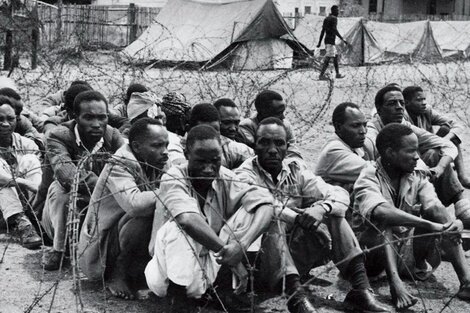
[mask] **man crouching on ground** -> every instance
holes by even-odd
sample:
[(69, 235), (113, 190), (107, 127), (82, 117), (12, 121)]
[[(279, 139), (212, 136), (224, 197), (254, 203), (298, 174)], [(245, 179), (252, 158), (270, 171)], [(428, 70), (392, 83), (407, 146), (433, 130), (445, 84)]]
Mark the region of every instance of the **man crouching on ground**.
[[(418, 299), (408, 292), (399, 276), (408, 275), (420, 280), (421, 273), (426, 273), (429, 266), (436, 268), (440, 261), (439, 255), (436, 251), (436, 236), (413, 237), (421, 234), (447, 232), (443, 237), (441, 247), (445, 252), (457, 275), (461, 286), (456, 296), (464, 300), (470, 300), (470, 272), (463, 253), (460, 233), (463, 229), (462, 221), (458, 219), (453, 220), (439, 199), (432, 185), (423, 172), (415, 169), (418, 159), (418, 138), (411, 128), (402, 124), (392, 123), (382, 129), (376, 139), (376, 146), (380, 155), (376, 165), (370, 164), (364, 168), (354, 186), (354, 207), (363, 216), (364, 230), (359, 238), (360, 244), (371, 250), (366, 256), (366, 268), (369, 275), (374, 276), (379, 274), (385, 269), (389, 281), (392, 300), (397, 309), (404, 309), (415, 304)], [(373, 247), (387, 243), (383, 248), (373, 249)]]
[[(188, 160), (187, 164), (171, 168), (162, 178), (160, 189), (161, 198), (157, 201), (153, 231), (156, 233), (155, 243), (149, 247), (154, 249), (154, 254), (145, 271), (146, 278), (150, 289), (160, 297), (165, 297), (168, 291), (173, 306), (183, 302), (180, 297), (199, 298), (211, 287), (215, 280), (221, 265), (228, 265), (240, 282), (236, 291), (242, 291), (246, 285), (248, 273), (241, 262), (248, 248), (270, 225), (273, 215), (273, 198), (267, 190), (237, 182), (237, 177), (233, 172), (221, 166), (222, 147), (219, 133), (213, 127), (206, 125), (199, 125), (192, 128), (188, 134), (185, 153)], [(178, 308), (177, 312), (182, 312), (185, 308)]]
[(129, 144), (125, 144), (113, 155), (101, 173), (91, 198), (90, 204), (81, 233), (79, 245), (80, 266), (82, 271), (91, 279), (105, 279), (107, 286), (113, 295), (126, 299), (133, 299), (134, 295), (129, 285), (132, 277), (136, 281), (145, 281), (143, 274), (145, 266), (150, 259), (148, 249), (159, 182), (162, 172), (168, 160), (168, 133), (160, 121), (148, 118), (144, 118), (133, 124), (129, 132)]

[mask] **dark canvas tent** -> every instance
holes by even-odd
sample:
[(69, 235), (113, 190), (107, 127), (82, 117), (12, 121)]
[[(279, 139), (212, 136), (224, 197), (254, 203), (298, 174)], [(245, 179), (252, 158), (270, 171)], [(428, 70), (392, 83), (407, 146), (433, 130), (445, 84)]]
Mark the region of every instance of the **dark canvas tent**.
[(228, 3), (189, 0), (170, 0), (157, 17), (156, 21), (134, 42), (123, 51), (132, 61), (147, 63), (158, 60), (177, 62), (195, 62), (207, 67), (223, 63), (236, 69), (267, 69), (292, 67), (293, 49), (300, 47), (284, 20), (271, 0), (228, 1)]

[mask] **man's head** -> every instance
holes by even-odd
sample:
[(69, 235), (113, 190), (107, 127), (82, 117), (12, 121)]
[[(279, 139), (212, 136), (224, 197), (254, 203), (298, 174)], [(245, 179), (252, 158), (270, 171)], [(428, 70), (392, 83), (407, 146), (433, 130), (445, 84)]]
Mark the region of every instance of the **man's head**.
[(220, 129), (221, 135), (225, 136), (233, 140), (237, 137), (240, 120), (240, 111), (235, 103), (230, 99), (226, 98), (222, 98), (214, 102), (214, 105), (218, 111), (220, 118)]
[(19, 117), (23, 109), (23, 104), (21, 96), (19, 95), (17, 91), (12, 88), (8, 87), (3, 87), (5, 88), (0, 88), (0, 96), (3, 96), (8, 98), (15, 111), (16, 116)]
[(73, 84), (65, 91), (64, 98), (64, 108), (69, 116), (69, 117), (73, 117), (74, 101), (78, 94), (82, 92), (92, 90), (92, 88), (87, 84)]
[(169, 141), (167, 131), (160, 121), (149, 117), (137, 120), (131, 127), (129, 133), (129, 144), (137, 159), (142, 162), (158, 169), (163, 169), (163, 168), (168, 160), (168, 151), (167, 149)]
[(212, 127), (208, 125), (197, 125), (190, 129), (187, 137), (185, 154), (188, 161), (188, 172), (190, 177), (194, 177), (193, 183), (201, 187), (206, 187), (210, 185), (215, 177), (217, 176), (221, 165), (222, 149), (219, 133)]
[(392, 170), (401, 173), (409, 173), (413, 172), (419, 158), (418, 151), (418, 138), (408, 126), (396, 123), (390, 123), (383, 128), (379, 133), (376, 139), (376, 146), (382, 159), (382, 164), (389, 164)]
[(268, 117), (275, 117), (281, 120), (285, 119), (284, 118), (284, 114), (286, 107), (286, 105), (281, 95), (274, 91), (268, 90), (264, 90), (256, 96), (255, 101), (255, 106), (257, 113), (257, 117), (259, 121), (260, 121)]
[(9, 98), (4, 96), (0, 96), (0, 140), (4, 140), (7, 138), (11, 137), (11, 135), (14, 131), (16, 127), (17, 120), (15, 112), (14, 106)]
[(403, 95), (405, 102), (405, 104), (407, 111), (415, 115), (420, 115), (426, 113), (426, 97), (424, 92), (422, 88), (418, 86), (407, 86), (403, 91)]
[(133, 84), (129, 85), (128, 89), (127, 89), (125, 97), (124, 102), (126, 105), (128, 104), (131, 97), (132, 93), (137, 92), (143, 93), (148, 91), (148, 88), (145, 86), (141, 84), (137, 83), (131, 83)]
[(100, 93), (97, 91), (89, 90), (79, 93), (76, 97), (73, 104), (73, 111), (79, 132), (82, 140), (89, 143), (96, 143), (102, 138), (105, 132), (108, 121), (108, 104), (106, 98)]
[(338, 16), (339, 14), (339, 7), (337, 5), (333, 5), (331, 8), (331, 14), (335, 16)]
[(364, 144), (365, 136), (367, 132), (367, 121), (365, 116), (356, 104), (349, 102), (345, 102), (340, 104), (334, 109), (332, 119), (336, 134), (348, 145), (352, 148), (361, 148)]
[(166, 126), (169, 131), (173, 132), (182, 136), (186, 133), (186, 127), (188, 123), (191, 108), (183, 94), (172, 92), (165, 95), (162, 99), (162, 109), (166, 116), (167, 122)]
[(127, 105), (127, 114), (131, 124), (142, 118), (149, 117), (160, 121), (161, 124), (165, 125), (166, 121), (165, 115), (161, 107), (161, 99), (156, 96), (153, 92), (149, 91), (145, 92), (133, 92)]
[(212, 104), (208, 103), (201, 103), (194, 106), (191, 111), (189, 120), (188, 124), (188, 128), (191, 129), (196, 126), (202, 124), (211, 126), (218, 132), (220, 132), (220, 119), (219, 114), (216, 108)]
[(287, 138), (287, 133), (284, 123), (279, 119), (274, 117), (270, 117), (262, 120), (259, 124), (256, 132), (255, 141), (255, 147), (254, 149), (260, 164), (266, 171), (273, 175), (277, 176), (282, 168), (282, 162), (286, 155), (288, 147)]
[(403, 95), (400, 88), (394, 85), (387, 85), (378, 91), (375, 97), (375, 105), (378, 113), (383, 123), (386, 125), (389, 123), (401, 123), (403, 119), (404, 113), (404, 100)]

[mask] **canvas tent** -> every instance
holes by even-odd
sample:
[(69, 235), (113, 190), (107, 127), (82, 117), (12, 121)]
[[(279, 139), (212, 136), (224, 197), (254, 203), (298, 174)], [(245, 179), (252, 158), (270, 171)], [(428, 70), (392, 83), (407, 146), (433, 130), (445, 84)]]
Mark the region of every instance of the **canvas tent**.
[(133, 62), (148, 63), (155, 61), (184, 62), (198, 63), (207, 68), (220, 64), (226, 64), (235, 69), (268, 69), (292, 67), (293, 49), (301, 48), (272, 1), (268, 0), (222, 1), (218, 0), (171, 0), (161, 11), (152, 25), (134, 42), (123, 51)]
[[(341, 55), (340, 59), (342, 64), (357, 65), (387, 62), (395, 62), (415, 60), (430, 62), (453, 56), (462, 56), (467, 57), (470, 52), (470, 22), (452, 21), (440, 21), (436, 22), (422, 21), (403, 23), (386, 23), (370, 21), (360, 18), (338, 18), (338, 30), (351, 46), (347, 46), (337, 39), (337, 46)], [(323, 17), (307, 15), (298, 25), (294, 32), (295, 37), (309, 49), (314, 49), (318, 42), (322, 26)]]

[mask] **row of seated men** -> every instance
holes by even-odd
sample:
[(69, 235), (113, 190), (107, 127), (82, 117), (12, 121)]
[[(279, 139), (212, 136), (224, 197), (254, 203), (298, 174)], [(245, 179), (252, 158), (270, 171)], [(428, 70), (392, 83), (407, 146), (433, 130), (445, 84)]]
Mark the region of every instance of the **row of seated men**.
[[(400, 88), (393, 84), (379, 90), (375, 98), (376, 115), (369, 122), (356, 104), (343, 102), (334, 109), (332, 121), (336, 132), (322, 149), (315, 171), (303, 160), (290, 125), (284, 117), (286, 103), (279, 93), (267, 90), (259, 93), (254, 100), (256, 115), (240, 122), (240, 111), (232, 100), (224, 98), (214, 102), (190, 106), (182, 95), (173, 93), (159, 99), (143, 85), (134, 84), (129, 87), (124, 104), (113, 111), (104, 96), (84, 82), (75, 82), (66, 91), (58, 94), (55, 104), (44, 110), (50, 117), (21, 112), (21, 98), (15, 88), (0, 88), (0, 181), (1, 211), (8, 226), (26, 248), (36, 248), (43, 244), (31, 222), (40, 221), (40, 229), (53, 244), (43, 263), (45, 270), (56, 270), (67, 259), (69, 207), (81, 213), (83, 221), (78, 245), (79, 267), (90, 280), (104, 280), (113, 296), (134, 300), (136, 282), (143, 281), (158, 297), (169, 297), (174, 312), (183, 312), (190, 307), (183, 299), (210, 299), (215, 290), (234, 289), (224, 307), (230, 311), (249, 305), (246, 296), (253, 274), (256, 288), (287, 292), (289, 312), (316, 312), (304, 283), (310, 269), (332, 260), (351, 287), (344, 300), (345, 308), (363, 312), (389, 312), (388, 308), (377, 301), (369, 283), (369, 277), (387, 272), (393, 306), (399, 309), (410, 307), (418, 301), (401, 280), (406, 277), (425, 281), (440, 263), (440, 248), (451, 263), (460, 282), (459, 298), (470, 301), (470, 272), (463, 253), (460, 232), (470, 227), (470, 201), (463, 196), (465, 173), (458, 170), (461, 127), (452, 120), (440, 115), (425, 104), (424, 91), (418, 87)], [(20, 124), (37, 128), (26, 137), (17, 132)], [(440, 121), (438, 135), (430, 132), (435, 121)], [(255, 262), (248, 257), (252, 250), (258, 253)]]

